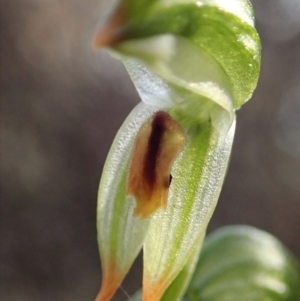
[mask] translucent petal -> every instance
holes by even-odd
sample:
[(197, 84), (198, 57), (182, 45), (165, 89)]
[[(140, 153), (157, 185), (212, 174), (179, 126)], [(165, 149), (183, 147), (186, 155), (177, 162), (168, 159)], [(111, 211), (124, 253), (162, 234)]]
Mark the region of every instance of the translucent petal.
[(144, 245), (143, 301), (155, 301), (160, 299), (168, 287), (186, 264), (194, 249), (199, 243), (205, 232), (206, 228), (217, 202), (226, 170), (232, 144), (235, 127), (235, 122), (229, 131), (221, 134), (208, 122), (190, 127), (188, 131), (190, 140), (184, 151), (175, 162), (172, 171), (173, 178), (169, 193), (168, 205), (166, 211), (159, 211), (153, 215)]
[(104, 167), (99, 189), (97, 215), (98, 242), (99, 246), (103, 274), (102, 281), (102, 287), (97, 301), (108, 300), (112, 296), (121, 283), (141, 248), (149, 223), (149, 219), (142, 220), (133, 216), (133, 212), (136, 205), (134, 199), (130, 197), (126, 197), (126, 185), (129, 161), (136, 135), (142, 124), (156, 111), (163, 107), (147, 106), (141, 102), (130, 114), (120, 129), (115, 139), (111, 148)]

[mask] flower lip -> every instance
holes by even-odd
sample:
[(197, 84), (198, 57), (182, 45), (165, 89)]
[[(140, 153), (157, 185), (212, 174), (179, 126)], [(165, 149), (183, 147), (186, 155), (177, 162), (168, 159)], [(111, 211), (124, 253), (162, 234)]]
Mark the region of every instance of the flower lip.
[(143, 219), (148, 217), (158, 209), (161, 208), (166, 209), (167, 203), (168, 193), (172, 178), (171, 173), (172, 166), (176, 158), (182, 150), (185, 144), (185, 134), (178, 123), (170, 115), (163, 111), (158, 111), (142, 126), (137, 136), (132, 154), (127, 183), (126, 194), (135, 198), (137, 204), (134, 215)]

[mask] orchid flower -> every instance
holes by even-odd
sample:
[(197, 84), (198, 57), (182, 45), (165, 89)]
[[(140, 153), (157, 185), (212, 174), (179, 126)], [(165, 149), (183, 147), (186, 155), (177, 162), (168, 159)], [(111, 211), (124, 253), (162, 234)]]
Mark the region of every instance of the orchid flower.
[(141, 102), (134, 108), (121, 127), (112, 145), (105, 164), (99, 188), (97, 216), (98, 239), (102, 269), (102, 282), (97, 301), (109, 301), (126, 275), (139, 252), (143, 249), (143, 301), (179, 300), (183, 295), (199, 254), (207, 225), (217, 203), (229, 160), (234, 135), (236, 111), (250, 98), (256, 86), (260, 67), (260, 40), (254, 27), (253, 10), (248, 0), (122, 0), (116, 4), (106, 23), (97, 34), (94, 42), (96, 47), (103, 47), (123, 62), (129, 73), (141, 98)]

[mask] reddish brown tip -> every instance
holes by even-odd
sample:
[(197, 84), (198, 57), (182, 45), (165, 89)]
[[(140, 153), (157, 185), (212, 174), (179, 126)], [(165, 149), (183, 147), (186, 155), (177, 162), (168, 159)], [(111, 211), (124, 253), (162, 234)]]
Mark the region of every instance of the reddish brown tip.
[(161, 279), (161, 281), (154, 285), (155, 286), (149, 285), (149, 283), (144, 277), (143, 286), (143, 294), (142, 301), (157, 301), (161, 299), (164, 293), (168, 287), (168, 285), (166, 281), (166, 279)]
[(118, 272), (117, 271), (114, 264), (112, 264), (107, 268), (106, 268), (103, 274), (103, 277), (100, 291), (97, 296), (95, 300), (96, 301), (109, 301), (114, 295), (117, 290), (121, 284), (126, 274), (121, 272), (122, 273)]
[(120, 41), (124, 38), (122, 32), (122, 28), (125, 22), (125, 8), (124, 1), (121, 1), (120, 3), (113, 12), (111, 16), (109, 18), (107, 22), (101, 30), (97, 33), (95, 38), (93, 44), (96, 48), (107, 47), (112, 46)]

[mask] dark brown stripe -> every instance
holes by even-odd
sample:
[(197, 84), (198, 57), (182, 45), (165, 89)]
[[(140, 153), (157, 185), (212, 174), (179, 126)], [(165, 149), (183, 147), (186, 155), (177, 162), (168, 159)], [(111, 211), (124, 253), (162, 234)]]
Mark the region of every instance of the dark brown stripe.
[(151, 190), (153, 188), (156, 181), (156, 166), (160, 151), (163, 135), (166, 129), (166, 118), (168, 118), (167, 114), (163, 112), (157, 112), (154, 116), (151, 125), (151, 133), (149, 138), (148, 145), (144, 161), (143, 172), (143, 176), (145, 180), (148, 184)]

